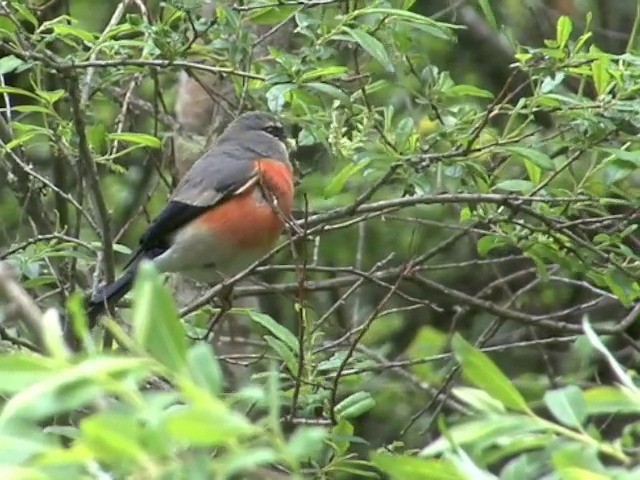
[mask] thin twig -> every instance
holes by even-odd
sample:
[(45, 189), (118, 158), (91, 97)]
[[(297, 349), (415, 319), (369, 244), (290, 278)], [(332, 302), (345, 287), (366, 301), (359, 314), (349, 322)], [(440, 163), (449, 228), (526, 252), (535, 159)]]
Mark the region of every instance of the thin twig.
[(79, 159), (87, 182), (94, 206), (97, 212), (104, 257), (103, 258), (104, 274), (107, 282), (113, 282), (115, 274), (115, 267), (112, 238), (110, 226), (110, 216), (101, 190), (99, 177), (96, 165), (93, 159), (86, 135), (86, 127), (77, 77), (70, 76), (68, 81), (74, 126), (78, 136)]
[(14, 303), (27, 328), (34, 339), (36, 347), (39, 351), (43, 351), (45, 346), (44, 333), (44, 329), (42, 321), (43, 313), (26, 291), (19, 285), (15, 278), (15, 273), (8, 263), (4, 262), (0, 262), (0, 294), (7, 300)]

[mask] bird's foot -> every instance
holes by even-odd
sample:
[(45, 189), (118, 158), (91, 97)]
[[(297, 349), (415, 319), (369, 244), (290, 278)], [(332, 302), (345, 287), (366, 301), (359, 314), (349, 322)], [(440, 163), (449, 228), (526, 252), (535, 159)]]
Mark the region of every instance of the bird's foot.
[(217, 297), (218, 306), (219, 310), (211, 320), (208, 328), (206, 334), (199, 340), (208, 340), (212, 333), (214, 328), (220, 321), (225, 314), (232, 309), (232, 302), (231, 300), (233, 292), (233, 286), (223, 285), (219, 294)]

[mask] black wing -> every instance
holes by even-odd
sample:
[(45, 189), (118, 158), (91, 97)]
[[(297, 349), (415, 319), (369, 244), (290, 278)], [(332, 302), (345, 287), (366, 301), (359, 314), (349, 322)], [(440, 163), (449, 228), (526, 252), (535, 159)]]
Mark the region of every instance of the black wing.
[(140, 239), (139, 247), (143, 250), (150, 250), (158, 248), (164, 250), (168, 248), (171, 234), (190, 222), (211, 208), (211, 206), (194, 206), (179, 201), (171, 200), (148, 227)]

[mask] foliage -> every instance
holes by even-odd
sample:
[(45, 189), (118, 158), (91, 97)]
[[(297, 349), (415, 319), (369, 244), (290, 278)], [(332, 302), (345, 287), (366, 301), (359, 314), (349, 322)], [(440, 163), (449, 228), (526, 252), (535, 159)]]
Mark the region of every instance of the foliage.
[[(278, 376), (275, 372), (268, 376), (265, 389), (250, 385), (239, 391), (225, 396), (222, 369), (206, 343), (197, 343), (187, 349), (185, 332), (169, 293), (152, 265), (148, 264), (139, 272), (133, 306), (133, 335), (129, 337), (115, 326), (115, 332), (131, 352), (126, 354), (93, 352), (80, 361), (70, 356), (64, 345), (60, 328), (50, 331), (50, 356), (16, 352), (3, 356), (1, 363), (2, 393), (10, 396), (3, 408), (0, 423), (4, 447), (2, 452), (5, 478), (79, 478), (88, 471), (93, 475), (137, 476), (145, 478), (224, 478), (276, 462), (299, 474), (301, 464), (325, 455), (322, 443), (329, 432), (318, 426), (299, 426), (286, 439), (280, 424), (281, 399)], [(77, 426), (68, 426), (65, 420), (54, 421), (42, 431), (38, 422), (80, 414)], [(211, 451), (219, 452), (212, 461)]]
[[(607, 50), (594, 34), (592, 15), (556, 15), (545, 42), (518, 42), (506, 22), (509, 2), (482, 1), (436, 12), (419, 2), (337, 0), (221, 2), (206, 16), (199, 1), (96, 3), (82, 0), (52, 3), (15, 0), (0, 5), (0, 95), (5, 106), (0, 113), (2, 259), (17, 271), (17, 280), (0, 267), (0, 308), (1, 472), (5, 478), (367, 478), (631, 479), (637, 477), (639, 395), (634, 367), (640, 296), (640, 155), (637, 90), (640, 62), (635, 48), (636, 18), (623, 53)], [(258, 269), (264, 284), (235, 286), (237, 297), (270, 296), (256, 308), (236, 306), (233, 320), (248, 327), (240, 341), (208, 339), (209, 322), (215, 312), (204, 300), (180, 307), (150, 264), (141, 269), (130, 298), (93, 338), (88, 332), (79, 292), (113, 276), (175, 184), (180, 163), (207, 140), (174, 118), (180, 102), (179, 70), (208, 83), (223, 110), (270, 109), (293, 126), (297, 143), (299, 220), (270, 265)], [(506, 51), (508, 76), (496, 87), (463, 60), (484, 46), (467, 43), (487, 31), (498, 58)], [(82, 354), (72, 354), (64, 343), (59, 313), (62, 306), (85, 340)], [(240, 363), (249, 380), (229, 381)], [(268, 42), (284, 31), (287, 43)], [(216, 92), (221, 78), (229, 91)]]

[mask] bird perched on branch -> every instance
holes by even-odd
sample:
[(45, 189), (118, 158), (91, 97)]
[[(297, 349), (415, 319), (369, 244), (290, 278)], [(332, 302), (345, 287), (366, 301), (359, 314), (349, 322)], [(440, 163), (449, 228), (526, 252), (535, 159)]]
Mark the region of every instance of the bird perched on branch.
[(91, 327), (108, 306), (118, 301), (131, 289), (139, 263), (144, 259), (152, 260), (160, 272), (177, 272), (201, 282), (215, 282), (239, 272), (250, 265), (273, 248), (291, 214), (294, 196), (293, 170), (289, 159), (285, 129), (279, 118), (273, 114), (255, 111), (243, 114), (228, 125), (213, 147), (199, 158), (181, 180), (164, 208), (141, 236), (138, 247), (126, 265), (124, 273), (115, 281), (102, 287), (85, 301)]

